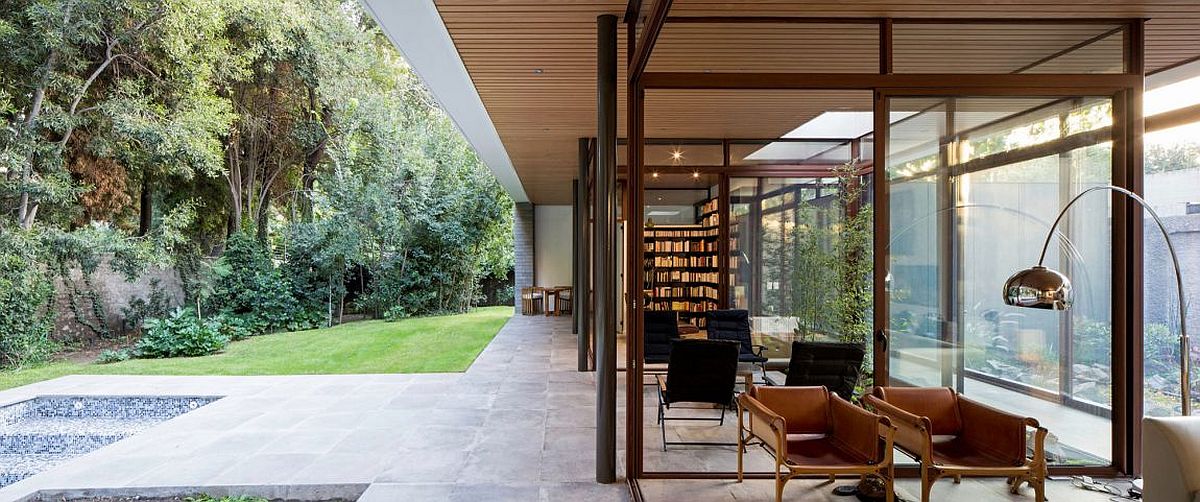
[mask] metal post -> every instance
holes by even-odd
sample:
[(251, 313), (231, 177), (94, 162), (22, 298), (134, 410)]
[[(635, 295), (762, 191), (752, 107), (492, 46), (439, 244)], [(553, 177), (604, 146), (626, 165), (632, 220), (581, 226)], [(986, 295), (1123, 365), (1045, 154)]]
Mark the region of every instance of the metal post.
[(616, 206), (614, 198), (616, 194), (617, 44), (617, 16), (608, 14), (597, 16), (597, 114), (598, 122), (596, 151), (595, 206), (593, 269), (596, 283), (594, 333), (597, 338), (597, 393), (596, 480), (601, 483), (616, 482), (616, 329), (615, 302), (617, 297), (615, 276), (616, 254)]
[(591, 348), (589, 328), (590, 252), (588, 234), (588, 203), (588, 191), (587, 187), (588, 171), (591, 164), (590, 139), (582, 137), (579, 141), (579, 173), (574, 185), (576, 202), (575, 209), (575, 283), (573, 293), (573, 310), (575, 317), (575, 331), (578, 335), (578, 371), (590, 371), (590, 353)]

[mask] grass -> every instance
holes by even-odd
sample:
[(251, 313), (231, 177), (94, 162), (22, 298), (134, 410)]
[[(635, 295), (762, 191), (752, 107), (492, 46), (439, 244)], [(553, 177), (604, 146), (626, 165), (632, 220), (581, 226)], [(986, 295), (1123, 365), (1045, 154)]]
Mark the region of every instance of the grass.
[(258, 336), (230, 344), (223, 353), (203, 357), (160, 359), (139, 359), (103, 365), (65, 361), (60, 361), (41, 366), (0, 372), (0, 390), (68, 375), (82, 374), (157, 375), (275, 375), (456, 372), (465, 371), (512, 314), (512, 307), (486, 307), (464, 314), (406, 319), (395, 322), (367, 321), (349, 323), (329, 328)]

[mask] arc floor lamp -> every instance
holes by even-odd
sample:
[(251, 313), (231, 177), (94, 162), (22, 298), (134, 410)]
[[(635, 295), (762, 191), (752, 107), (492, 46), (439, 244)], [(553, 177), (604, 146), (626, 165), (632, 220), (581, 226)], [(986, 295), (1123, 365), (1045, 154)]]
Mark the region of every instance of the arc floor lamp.
[(1190, 344), (1186, 327), (1186, 305), (1180, 267), (1174, 246), (1161, 219), (1142, 197), (1131, 191), (1117, 186), (1105, 185), (1088, 188), (1078, 194), (1064, 206), (1053, 223), (1046, 237), (1037, 266), (1016, 272), (1004, 284), (1004, 300), (1006, 304), (1019, 307), (1059, 310), (1068, 310), (1073, 303), (1071, 280), (1063, 273), (1043, 266), (1049, 244), (1056, 228), (1072, 205), (1088, 193), (1103, 190), (1121, 193), (1135, 201), (1151, 215), (1164, 237), (1173, 264), (1179, 300), (1180, 332), (1179, 340), (1182, 413), (1185, 417), (1190, 415)]

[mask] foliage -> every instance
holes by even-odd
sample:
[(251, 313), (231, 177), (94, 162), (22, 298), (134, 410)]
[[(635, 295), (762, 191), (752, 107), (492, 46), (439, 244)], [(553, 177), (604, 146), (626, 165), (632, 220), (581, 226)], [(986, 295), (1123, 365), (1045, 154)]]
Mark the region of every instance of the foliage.
[(1146, 147), (1145, 166), (1145, 173), (1150, 174), (1200, 168), (1200, 142), (1177, 142), (1169, 144), (1151, 144)]
[(231, 340), (221, 332), (220, 325), (213, 321), (201, 321), (193, 310), (185, 308), (179, 308), (163, 319), (149, 319), (145, 321), (144, 335), (134, 348), (137, 358), (148, 358), (192, 357), (213, 354), (223, 349)]
[[(104, 263), (132, 279), (150, 265), (176, 266), (198, 320), (219, 312), (229, 317), (219, 324), (229, 337), (335, 322), (346, 303), (349, 271), (364, 279), (366, 294), (351, 306), (394, 317), (464, 311), (481, 300), (481, 281), (488, 277), (505, 282), (512, 268), (511, 202), (360, 3), (344, 0), (15, 0), (0, 4), (0, 182), (0, 232), (21, 231), (30, 245), (19, 266), (54, 278), (65, 299), (60, 306), (99, 337), (111, 337), (91, 274)], [(21, 299), (30, 304), (12, 332), (48, 340), (51, 328), (29, 312), (50, 314), (49, 293), (27, 289)], [(163, 313), (151, 294), (125, 313), (131, 322)]]
[(124, 348), (120, 349), (110, 349), (102, 351), (98, 356), (96, 360), (96, 364), (108, 364), (125, 361), (133, 358), (135, 354), (133, 350), (128, 348)]
[(139, 330), (146, 319), (164, 317), (170, 313), (171, 307), (171, 302), (159, 279), (152, 279), (149, 284), (150, 292), (146, 297), (133, 297), (127, 306), (122, 308), (122, 312), (128, 330), (133, 331)]
[(255, 316), (241, 316), (225, 313), (221, 313), (213, 318), (211, 321), (218, 325), (219, 333), (233, 341), (239, 341), (254, 336), (266, 333), (269, 327)]
[(236, 234), (230, 237), (225, 252), (220, 259), (229, 268), (229, 273), (219, 278), (214, 287), (214, 299), (219, 310), (233, 315), (251, 317), (254, 323), (259, 324), (269, 330), (283, 329), (291, 324), (298, 309), (298, 305), (287, 283), (273, 263), (264, 245), (244, 234)]
[(791, 271), (790, 313), (798, 319), (797, 333), (802, 336), (820, 332), (834, 333), (841, 341), (865, 343), (871, 334), (872, 214), (870, 206), (863, 203), (863, 190), (855, 161), (836, 168), (838, 187), (836, 203), (830, 207), (818, 207), (805, 203), (799, 204), (791, 252), (794, 265)]
[(32, 255), (37, 248), (27, 235), (0, 230), (0, 306), (0, 364), (0, 368), (18, 368), (48, 360), (58, 346), (50, 337), (53, 324), (54, 289), (52, 283), (46, 280), (44, 272)]

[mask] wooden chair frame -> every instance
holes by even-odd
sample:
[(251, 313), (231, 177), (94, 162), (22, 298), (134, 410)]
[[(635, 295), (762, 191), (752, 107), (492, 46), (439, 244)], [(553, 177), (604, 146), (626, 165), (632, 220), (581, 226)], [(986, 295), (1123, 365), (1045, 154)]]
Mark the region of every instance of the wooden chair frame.
[[(742, 482), (744, 478), (743, 457), (747, 446), (759, 445), (776, 459), (774, 469), (776, 502), (782, 502), (784, 485), (791, 479), (799, 476), (819, 474), (828, 476), (830, 483), (838, 476), (876, 476), (884, 482), (887, 502), (894, 502), (894, 478), (893, 451), (896, 429), (887, 417), (881, 418), (878, 434), (883, 440), (883, 460), (879, 463), (854, 466), (804, 466), (787, 462), (787, 432), (785, 419), (749, 395), (744, 393), (737, 398), (739, 430), (737, 458), (737, 482)], [(761, 434), (755, 430), (755, 424), (768, 429)], [(748, 427), (745, 420), (747, 416), (751, 420)], [(832, 399), (841, 399), (831, 395)]]
[[(891, 418), (898, 431), (896, 447), (920, 463), (920, 476), (922, 483), (921, 502), (929, 502), (932, 486), (939, 478), (952, 477), (955, 483), (960, 483), (962, 477), (1005, 477), (1010, 493), (1018, 494), (1021, 486), (1027, 482), (1034, 490), (1036, 502), (1045, 502), (1045, 483), (1047, 472), (1044, 445), (1048, 430), (1040, 425), (1036, 419), (1027, 416), (1022, 419), (1027, 430), (1034, 429), (1034, 450), (1032, 458), (1028, 458), (1022, 466), (1004, 466), (988, 467), (949, 465), (933, 462), (933, 427), (930, 418), (908, 412), (873, 395), (863, 397), (864, 404), (868, 404), (881, 414)], [(1006, 413), (973, 401), (976, 405), (988, 408), (998, 413)], [(967, 399), (956, 394), (956, 399)]]

